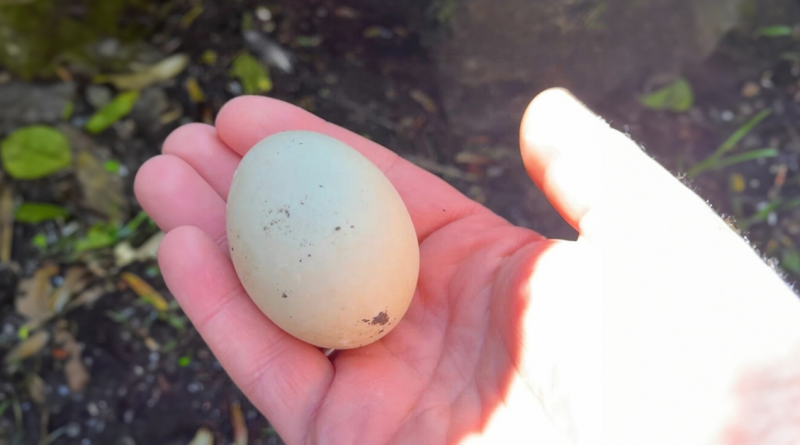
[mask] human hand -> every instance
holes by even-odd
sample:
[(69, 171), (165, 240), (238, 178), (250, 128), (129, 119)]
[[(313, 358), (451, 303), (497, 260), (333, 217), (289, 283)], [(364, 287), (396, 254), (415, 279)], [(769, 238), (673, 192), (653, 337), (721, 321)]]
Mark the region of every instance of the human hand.
[[(141, 204), (166, 233), (158, 257), (167, 285), (228, 373), (288, 443), (598, 443), (705, 443), (720, 436), (731, 405), (729, 394), (742, 367), (786, 354), (799, 338), (798, 307), (790, 291), (705, 204), (624, 138), (557, 89), (540, 95), (529, 108), (522, 130), (522, 157), (533, 180), (581, 235), (577, 242), (549, 240), (529, 230), (513, 226), (433, 176), (375, 144), (290, 105), (260, 96), (235, 99), (220, 112), (215, 128), (194, 123), (178, 130), (164, 143), (164, 154), (149, 161), (138, 172), (135, 189)], [(385, 172), (406, 203), (420, 239), (421, 266), (417, 292), (405, 318), (386, 338), (365, 348), (341, 352), (331, 361), (317, 349), (283, 333), (258, 310), (241, 287), (227, 253), (225, 234), (225, 198), (240, 157), (259, 140), (283, 130), (310, 130), (325, 133), (352, 145)]]

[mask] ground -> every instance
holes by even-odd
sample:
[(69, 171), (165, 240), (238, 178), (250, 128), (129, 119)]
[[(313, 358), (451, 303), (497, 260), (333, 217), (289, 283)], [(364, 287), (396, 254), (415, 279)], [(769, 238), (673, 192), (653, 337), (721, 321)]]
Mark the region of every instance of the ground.
[[(398, 16), (388, 16), (334, 2), (305, 0), (293, 2), (212, 2), (172, 1), (160, 16), (148, 13), (155, 26), (142, 37), (150, 45), (143, 60), (151, 64), (170, 54), (187, 54), (188, 67), (143, 89), (133, 110), (98, 132), (83, 131), (90, 117), (120, 91), (82, 69), (56, 69), (51, 80), (28, 79), (13, 71), (0, 71), (0, 138), (28, 124), (48, 123), (69, 137), (73, 159), (69, 167), (32, 181), (5, 176), (0, 184), (0, 255), (9, 254), (0, 267), (0, 356), (22, 344), (15, 360), (6, 360), (0, 378), (0, 444), (187, 444), (203, 428), (223, 443), (231, 443), (235, 436), (253, 444), (282, 443), (269, 424), (237, 390), (172, 300), (146, 242), (159, 232), (141, 211), (132, 194), (132, 180), (139, 165), (158, 153), (165, 136), (180, 124), (197, 121), (210, 123), (222, 104), (249, 88), (291, 102), (379, 142), (437, 174), (514, 223), (534, 228), (549, 236), (573, 238), (576, 233), (547, 208), (525, 174), (516, 151), (516, 135), (478, 134), (450, 123), (441, 106), (434, 65), (424, 43), (427, 31)], [(683, 73), (695, 91), (692, 108), (685, 112), (653, 111), (630, 95), (614, 96), (594, 105), (596, 110), (633, 138), (723, 214), (793, 283), (800, 270), (800, 203), (797, 199), (800, 140), (798, 133), (800, 54), (795, 53), (798, 29), (771, 28), (772, 37), (753, 37), (757, 27), (794, 24), (800, 20), (800, 9), (787, 0), (772, 0), (782, 14), (763, 14), (749, 28), (732, 31), (707, 61)], [(766, 108), (772, 113), (742, 137), (729, 154), (769, 148), (775, 151), (735, 165), (711, 163), (716, 168), (691, 177), (684, 175)], [(264, 77), (232, 77), (230, 66), (244, 48), (268, 66), (272, 88), (265, 92)], [(14, 210), (23, 202), (57, 204), (66, 215), (32, 223), (43, 211), (27, 217)], [(267, 31), (244, 41), (243, 25)]]

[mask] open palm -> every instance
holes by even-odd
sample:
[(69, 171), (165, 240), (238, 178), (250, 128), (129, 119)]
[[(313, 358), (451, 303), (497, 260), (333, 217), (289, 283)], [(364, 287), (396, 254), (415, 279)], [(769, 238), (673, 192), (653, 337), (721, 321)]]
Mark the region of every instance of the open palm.
[[(159, 260), (167, 285), (231, 377), (290, 444), (317, 443), (353, 444), (528, 443), (654, 444), (717, 443), (736, 377), (748, 366), (784, 353), (800, 334), (800, 308), (792, 292), (703, 201), (642, 152), (630, 139), (615, 131), (563, 91), (552, 90), (537, 96), (526, 113), (521, 132), (521, 156), (533, 181), (581, 236), (577, 242), (549, 240), (534, 232), (514, 226), (388, 150), (291, 105), (263, 97), (236, 98), (221, 111), (215, 127), (195, 124), (178, 129), (165, 143), (163, 152), (140, 169), (134, 188), (142, 206), (167, 234), (160, 247)], [(331, 360), (318, 349), (289, 336), (269, 321), (246, 295), (231, 264), (226, 243), (225, 202), (234, 172), (243, 154), (263, 138), (285, 130), (313, 130), (337, 138), (361, 152), (386, 174), (402, 197), (414, 221), (421, 252), (418, 287), (408, 313), (390, 334), (368, 347), (340, 352)]]
[[(160, 248), (159, 259), (167, 284), (227, 371), (288, 443), (446, 443), (486, 429), (507, 406), (512, 389), (519, 380), (517, 361), (520, 353), (519, 306), (525, 295), (516, 279), (520, 266), (544, 240), (539, 234), (512, 225), (467, 198), (436, 177), (416, 167), (386, 149), (286, 103), (260, 97), (244, 97), (234, 100), (219, 113), (216, 128), (199, 124), (182, 127), (167, 139), (162, 155), (151, 160), (137, 173), (136, 192), (142, 206), (168, 234)], [(285, 334), (257, 310), (240, 285), (225, 248), (225, 201), (234, 171), (245, 152), (264, 137), (285, 130), (313, 130), (338, 138), (364, 154), (384, 172), (400, 193), (412, 217), (420, 243), (421, 267), (417, 291), (408, 313), (396, 329), (382, 341), (357, 350), (341, 351), (331, 363), (320, 351)]]

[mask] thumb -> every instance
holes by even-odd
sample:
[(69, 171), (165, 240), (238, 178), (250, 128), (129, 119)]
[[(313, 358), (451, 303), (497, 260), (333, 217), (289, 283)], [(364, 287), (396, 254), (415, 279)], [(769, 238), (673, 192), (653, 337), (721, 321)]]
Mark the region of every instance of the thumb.
[(529, 175), (559, 213), (583, 236), (591, 236), (594, 231), (611, 229), (627, 231), (633, 229), (664, 227), (665, 220), (679, 219), (683, 226), (691, 220), (693, 225), (700, 221), (718, 226), (725, 223), (696, 194), (687, 188), (658, 163), (647, 155), (627, 136), (613, 129), (565, 90), (551, 89), (542, 93), (531, 102), (524, 116), (520, 133), (522, 158)]

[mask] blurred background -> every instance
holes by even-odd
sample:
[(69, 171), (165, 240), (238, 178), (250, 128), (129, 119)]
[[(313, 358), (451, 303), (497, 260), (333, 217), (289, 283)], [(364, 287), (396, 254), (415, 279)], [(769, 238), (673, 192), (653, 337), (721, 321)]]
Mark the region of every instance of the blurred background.
[(535, 94), (550, 86), (566, 86), (706, 199), (794, 284), (800, 273), (800, 119), (800, 3), (796, 0), (287, 0), (214, 2), (205, 0), (0, 0), (0, 357), (0, 444), (282, 444), (272, 427), (235, 388), (165, 288), (154, 255), (162, 235), (131, 194), (133, 178), (142, 162), (157, 154), (168, 132), (189, 121), (211, 123), (225, 101), (242, 94), (260, 94), (286, 100), (380, 143), (444, 179), (514, 223), (557, 237), (576, 237), (528, 180), (519, 158), (517, 132), (523, 109)]

